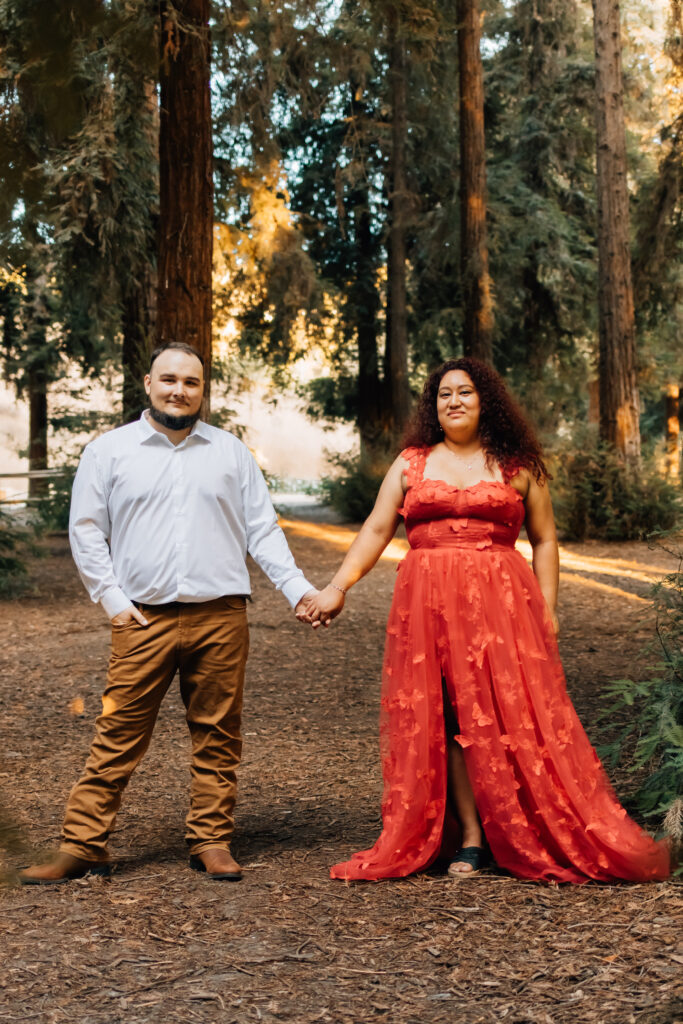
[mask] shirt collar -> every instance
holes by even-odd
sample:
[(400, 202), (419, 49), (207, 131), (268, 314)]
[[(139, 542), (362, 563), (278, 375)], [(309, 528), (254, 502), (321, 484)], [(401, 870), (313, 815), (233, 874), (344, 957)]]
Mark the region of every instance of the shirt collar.
[[(143, 410), (138, 422), (140, 433), (140, 443), (145, 443), (160, 438), (170, 443), (169, 439), (160, 431), (156, 430), (150, 423), (146, 414), (148, 410)], [(193, 440), (211, 443), (211, 429), (205, 422), (198, 420), (193, 426), (185, 441)]]

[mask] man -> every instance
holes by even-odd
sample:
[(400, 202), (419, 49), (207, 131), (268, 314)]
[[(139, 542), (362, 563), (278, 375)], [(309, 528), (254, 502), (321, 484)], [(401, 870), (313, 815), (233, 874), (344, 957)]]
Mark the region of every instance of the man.
[(102, 712), (83, 776), (70, 793), (59, 852), (49, 862), (24, 869), (20, 876), (23, 884), (53, 884), (92, 873), (108, 874), (107, 843), (126, 783), (148, 747), (160, 704), (177, 670), (192, 741), (191, 804), (185, 827), (191, 867), (215, 879), (240, 880), (242, 871), (230, 852), (236, 790), (235, 773), (241, 754), (240, 718), (248, 638), (246, 600), (251, 588), (245, 558), (249, 553), (302, 617), (315, 591), (297, 568), (278, 523), (262, 475), (245, 446), (232, 435), (199, 421), (204, 379), (202, 360), (194, 348), (174, 342), (154, 351), (144, 384), (150, 405), (138, 421), (105, 434), (86, 447), (74, 482), (70, 527), (71, 552), (92, 600), (100, 603), (112, 622), (112, 648)]

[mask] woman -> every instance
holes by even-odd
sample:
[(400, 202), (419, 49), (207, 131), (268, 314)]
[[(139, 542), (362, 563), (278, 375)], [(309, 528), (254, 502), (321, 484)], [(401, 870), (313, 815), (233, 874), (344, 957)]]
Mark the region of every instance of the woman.
[[(375, 846), (332, 868), (332, 878), (371, 879), (402, 876), (429, 867), (448, 843), (449, 803), (459, 820), (461, 844), (448, 873), (461, 878), (475, 873), (485, 861), (485, 841), (499, 866), (521, 878), (565, 882), (664, 879), (669, 873), (669, 848), (645, 835), (618, 803), (568, 698), (557, 648), (558, 549), (545, 468), (538, 443), (495, 372), (477, 360), (466, 358), (445, 362), (426, 382), (406, 448), (387, 472), (374, 508), (330, 583), (308, 607), (310, 621), (327, 623), (342, 610), (347, 590), (372, 568), (395, 532), (399, 515), (404, 515), (410, 548), (400, 568), (388, 623), (381, 706), (381, 737), (384, 778), (383, 831)], [(523, 521), (533, 550), (533, 573), (514, 546)]]

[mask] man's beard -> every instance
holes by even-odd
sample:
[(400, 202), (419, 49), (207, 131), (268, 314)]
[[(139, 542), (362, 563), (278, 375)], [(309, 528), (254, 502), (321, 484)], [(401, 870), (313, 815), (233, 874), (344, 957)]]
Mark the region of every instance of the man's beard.
[(170, 430), (183, 430), (193, 426), (198, 420), (200, 416), (200, 409), (195, 413), (176, 416), (165, 412), (153, 406), (150, 401), (149, 412), (151, 416), (156, 422)]

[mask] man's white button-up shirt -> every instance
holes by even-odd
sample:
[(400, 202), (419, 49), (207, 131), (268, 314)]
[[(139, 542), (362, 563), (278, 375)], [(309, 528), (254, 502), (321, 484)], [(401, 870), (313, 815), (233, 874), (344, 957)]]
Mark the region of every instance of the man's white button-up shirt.
[(249, 553), (294, 608), (311, 586), (296, 565), (276, 517), (263, 476), (245, 445), (232, 434), (198, 421), (188, 436), (177, 446), (149, 423), (144, 412), (140, 420), (102, 435), (86, 447), (75, 478), (71, 505), (70, 538), (73, 555), (82, 579), (93, 601), (100, 602), (110, 619), (135, 601), (145, 604), (164, 604), (175, 600), (193, 603), (225, 596), (251, 593), (246, 557)]

